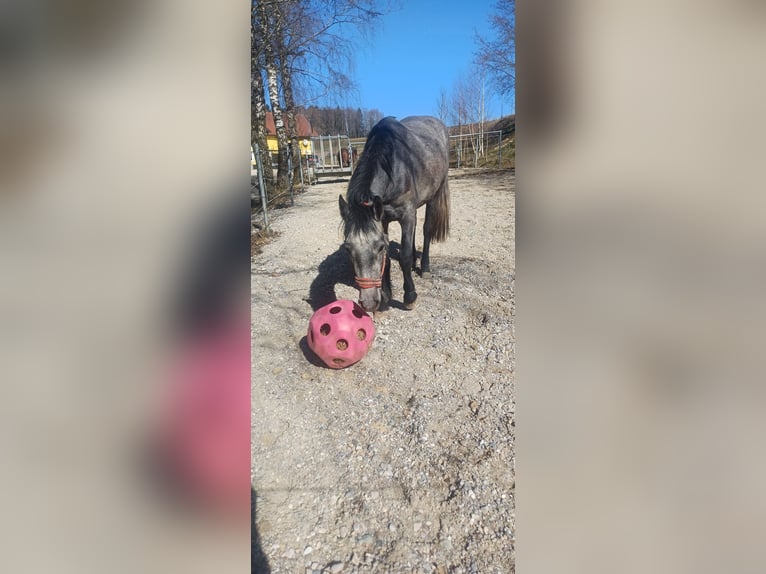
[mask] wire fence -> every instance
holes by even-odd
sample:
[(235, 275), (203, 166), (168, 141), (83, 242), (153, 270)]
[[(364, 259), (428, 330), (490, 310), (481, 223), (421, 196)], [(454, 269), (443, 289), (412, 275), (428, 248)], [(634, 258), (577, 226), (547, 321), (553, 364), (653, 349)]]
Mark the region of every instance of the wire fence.
[[(270, 230), (270, 219), (276, 209), (293, 205), (296, 194), (304, 191), (321, 177), (341, 177), (350, 175), (364, 146), (364, 138), (352, 140), (345, 136), (313, 136), (309, 156), (296, 153), (292, 144), (285, 149), (288, 176), (286, 189), (280, 189), (276, 183), (276, 171), (271, 159), (271, 153), (262, 154), (257, 143), (251, 151), (251, 199), (252, 223), (256, 229)], [(449, 168), (511, 168), (515, 166), (515, 152), (512, 134), (503, 135), (501, 129), (492, 131), (476, 132), (450, 136), (449, 155)], [(264, 177), (266, 170), (271, 170), (271, 178)], [(264, 156), (268, 158), (269, 166), (264, 166)], [(294, 170), (294, 162), (299, 163)]]
[(471, 168), (488, 167), (493, 168), (511, 167), (514, 159), (511, 146), (512, 142), (508, 136), (504, 139), (502, 130), (475, 132), (450, 136), (449, 167), (454, 168)]
[[(276, 183), (276, 171), (270, 159), (268, 167), (264, 166), (263, 156), (271, 157), (270, 153), (262, 154), (259, 145), (255, 144), (251, 152), (251, 222), (254, 227), (270, 232), (270, 217), (275, 209), (294, 205), (295, 194), (305, 191), (306, 185), (311, 183), (311, 173), (308, 160), (299, 153), (294, 153), (292, 144), (288, 144), (285, 152), (287, 159), (287, 189), (280, 189)], [(271, 170), (271, 178), (265, 177), (266, 169)], [(298, 161), (298, 165), (294, 167), (294, 161)]]

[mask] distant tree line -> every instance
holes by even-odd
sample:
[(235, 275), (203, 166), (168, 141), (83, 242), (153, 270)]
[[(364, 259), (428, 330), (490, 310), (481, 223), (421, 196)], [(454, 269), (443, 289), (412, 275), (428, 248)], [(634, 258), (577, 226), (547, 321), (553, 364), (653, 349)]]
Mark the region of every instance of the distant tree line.
[(337, 107), (333, 108), (311, 106), (307, 108), (303, 108), (299, 111), (306, 116), (315, 131), (322, 135), (333, 135), (340, 134), (347, 135), (351, 138), (365, 137), (372, 127), (383, 118), (383, 114), (377, 109), (345, 108)]
[[(272, 110), (279, 150), (277, 154), (277, 186), (283, 188), (287, 185), (289, 145), (297, 135), (295, 116), (308, 103), (322, 99), (343, 98), (354, 86), (350, 77), (355, 49), (354, 41), (372, 33), (375, 24), (390, 8), (388, 2), (394, 0), (251, 0), (251, 144), (261, 150), (264, 165), (272, 165), (268, 153), (266, 127), (266, 110)], [(342, 129), (332, 129), (338, 133), (344, 133), (369, 121), (370, 112), (362, 112), (361, 122), (356, 112), (343, 114)], [(306, 114), (320, 132), (337, 127), (337, 117), (331, 118), (332, 114), (316, 113), (316, 121)], [(271, 169), (263, 171), (268, 183), (274, 184)], [(293, 165), (298, 168), (299, 161), (293, 161)], [(293, 154), (298, 152), (293, 145)]]

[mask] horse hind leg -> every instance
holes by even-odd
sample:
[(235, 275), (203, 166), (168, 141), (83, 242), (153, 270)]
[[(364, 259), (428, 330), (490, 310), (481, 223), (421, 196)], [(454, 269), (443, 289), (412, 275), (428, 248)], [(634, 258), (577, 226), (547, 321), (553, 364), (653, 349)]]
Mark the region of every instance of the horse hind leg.
[(449, 224), (449, 190), (446, 176), (440, 187), (437, 191), (435, 195), (426, 205), (424, 228), (424, 242), (421, 260), (421, 277), (426, 278), (431, 278), (430, 265), (430, 245), (432, 241), (440, 241), (445, 239), (448, 232)]
[[(386, 252), (387, 256), (382, 277), (381, 294), (381, 302), (378, 311), (384, 311), (388, 309), (390, 301), (392, 297), (391, 278), (391, 262), (390, 253)], [(388, 237), (389, 220), (383, 220), (382, 225), (387, 241)]]
[(433, 215), (433, 209), (430, 202), (426, 206), (425, 220), (423, 229), (424, 241), (421, 258), (421, 277), (427, 279), (431, 277), (430, 266), (430, 258), (429, 254), (432, 235)]
[(405, 309), (412, 309), (417, 299), (417, 294), (412, 276), (412, 272), (414, 259), (414, 222), (412, 216), (406, 216), (401, 220), (402, 232), (402, 242), (399, 259), (404, 281), (404, 297), (403, 301)]
[(417, 225), (416, 221), (413, 225), (412, 237), (411, 241), (413, 248), (413, 252), (412, 269), (414, 272), (417, 268), (418, 255), (416, 247), (416, 233)]

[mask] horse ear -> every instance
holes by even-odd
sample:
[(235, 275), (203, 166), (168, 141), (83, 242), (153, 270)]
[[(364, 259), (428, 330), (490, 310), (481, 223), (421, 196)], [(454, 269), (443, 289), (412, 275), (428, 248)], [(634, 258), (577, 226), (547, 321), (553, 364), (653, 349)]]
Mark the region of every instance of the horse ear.
[(381, 198), (378, 196), (373, 196), (373, 213), (376, 220), (381, 220), (383, 213), (383, 204)]
[(339, 197), (339, 207), (341, 216), (344, 221), (348, 219), (349, 213), (349, 209), (348, 204), (345, 200), (341, 194)]

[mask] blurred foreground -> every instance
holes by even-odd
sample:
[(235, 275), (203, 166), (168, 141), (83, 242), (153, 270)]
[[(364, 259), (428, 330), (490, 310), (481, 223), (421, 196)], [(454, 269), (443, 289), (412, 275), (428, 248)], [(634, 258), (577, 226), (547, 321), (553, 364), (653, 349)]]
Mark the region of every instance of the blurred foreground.
[(165, 0), (150, 2), (75, 0), (69, 3), (22, 0), (3, 3), (0, 99), (0, 312), (3, 469), (0, 482), (4, 512), (0, 569), (5, 572), (246, 572), (249, 561), (249, 380), (248, 245), (249, 41), (246, 6), (231, 2), (208, 4)]
[(517, 181), (518, 185), (517, 322), (518, 357), (517, 450), (517, 565), (521, 573), (766, 572), (762, 543), (766, 515), (762, 486), (766, 480), (762, 441), (766, 433), (764, 366), (766, 243), (764, 173), (766, 14), (762, 2), (559, 2), (528, 0), (518, 2), (519, 63)]

